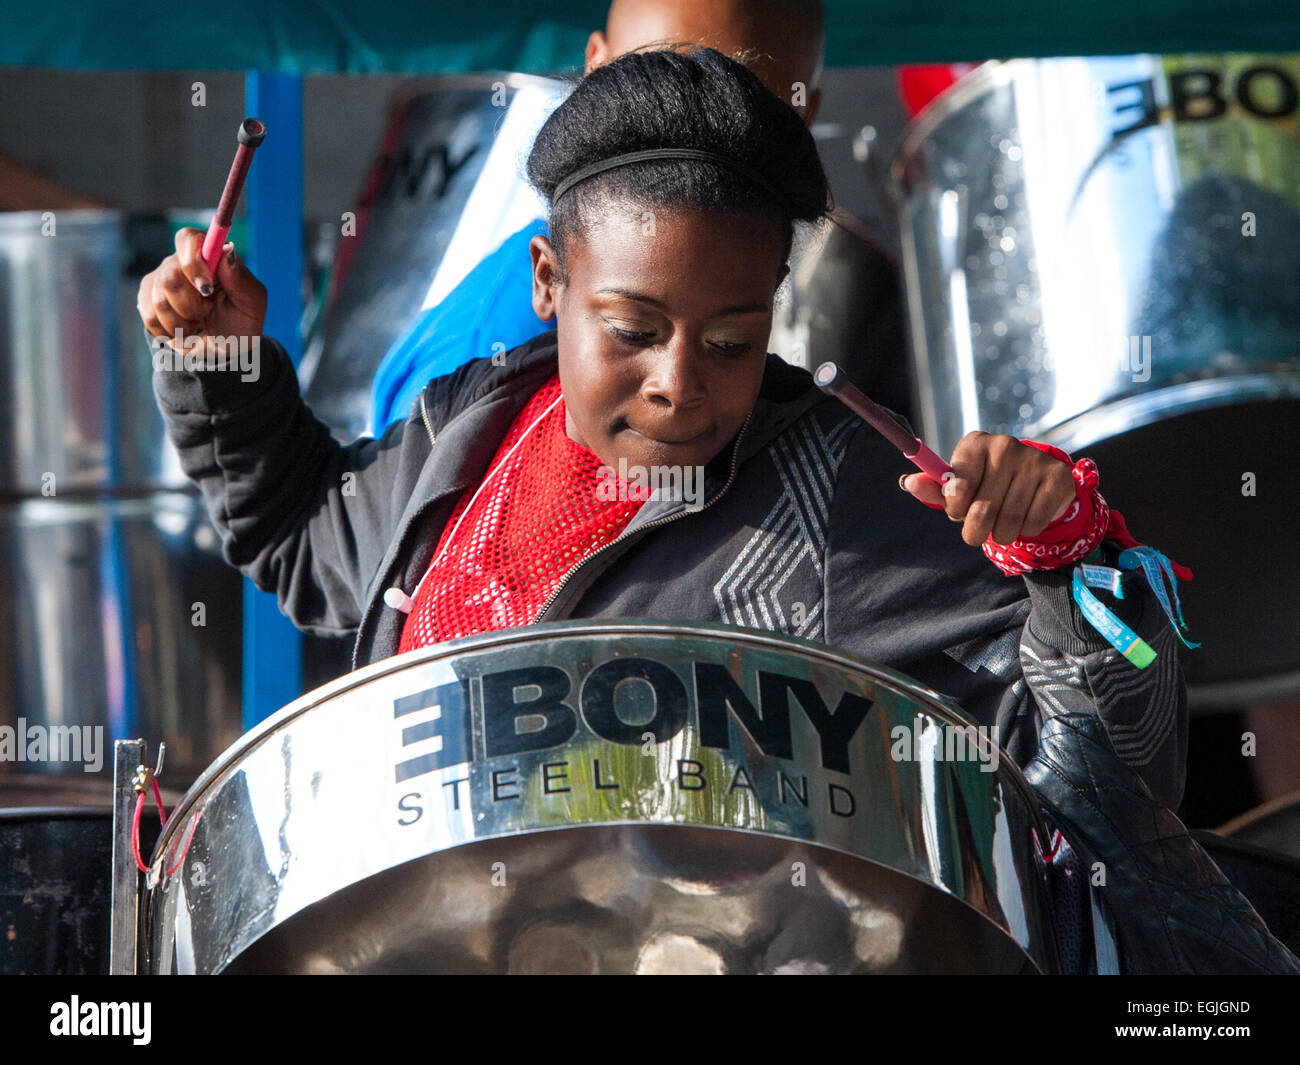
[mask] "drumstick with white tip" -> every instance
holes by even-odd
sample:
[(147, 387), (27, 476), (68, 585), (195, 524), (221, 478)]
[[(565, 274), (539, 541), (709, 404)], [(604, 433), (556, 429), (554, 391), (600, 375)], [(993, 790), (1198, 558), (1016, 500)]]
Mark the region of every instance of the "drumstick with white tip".
[(893, 418), (847, 379), (847, 375), (835, 362), (827, 361), (818, 366), (813, 376), (816, 384), (824, 391), (837, 398), (872, 426), (923, 472), (933, 480), (942, 485), (954, 477), (951, 467), (917, 437), (910, 434)]

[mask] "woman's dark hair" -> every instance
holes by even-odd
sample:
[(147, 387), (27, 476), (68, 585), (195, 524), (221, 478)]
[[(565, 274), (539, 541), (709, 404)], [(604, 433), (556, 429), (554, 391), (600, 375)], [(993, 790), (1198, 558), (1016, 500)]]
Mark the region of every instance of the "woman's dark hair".
[(589, 73), (541, 128), (528, 159), (528, 179), (549, 201), (562, 180), (588, 165), (627, 153), (662, 148), (684, 148), (722, 153), (762, 176), (762, 184), (729, 167), (695, 159), (659, 159), (615, 167), (584, 180), (551, 204), (550, 233), (563, 277), (565, 248), (601, 210), (620, 200), (648, 208), (706, 210), (780, 218), (788, 255), (795, 221), (817, 222), (831, 209), (829, 189), (812, 136), (795, 109), (768, 90), (748, 68), (710, 48), (694, 48), (687, 51), (647, 51), (628, 54)]

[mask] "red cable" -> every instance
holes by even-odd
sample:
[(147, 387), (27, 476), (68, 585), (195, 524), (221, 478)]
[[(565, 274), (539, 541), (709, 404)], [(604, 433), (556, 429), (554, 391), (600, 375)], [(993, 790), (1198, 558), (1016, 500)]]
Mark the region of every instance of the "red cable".
[[(132, 846), (133, 856), (139, 870), (147, 875), (150, 871), (148, 866), (143, 862), (140, 853), (140, 828), (143, 808), (146, 797), (146, 792), (142, 790), (138, 795), (133, 818), (132, 833)], [(155, 801), (159, 814), (161, 826), (165, 828), (167, 817), (163, 803), (159, 786), (155, 778), (151, 776), (150, 780)], [(191, 827), (191, 836), (194, 831)]]
[(139, 848), (139, 833), (141, 818), (145, 797), (143, 790), (138, 796), (134, 814), (132, 830), (132, 848), (135, 861), (139, 870), (147, 875), (150, 869), (142, 861)]
[(165, 810), (161, 795), (159, 786), (155, 777), (151, 777), (152, 789), (160, 818), (161, 826), (165, 827), (168, 819)]

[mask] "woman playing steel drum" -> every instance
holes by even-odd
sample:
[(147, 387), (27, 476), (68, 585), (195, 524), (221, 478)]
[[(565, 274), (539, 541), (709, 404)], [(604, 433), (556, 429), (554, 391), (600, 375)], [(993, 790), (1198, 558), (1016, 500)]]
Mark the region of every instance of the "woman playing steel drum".
[[(1080, 851), (1109, 864), (1108, 896), (1129, 970), (1286, 970), (1297, 965), (1169, 812), (1182, 797), (1186, 735), (1185, 690), (1175, 651), (1179, 622), (1163, 581), (1177, 568), (1133, 539), (1099, 493), (1097, 468), (1044, 445), (976, 432), (961, 440), (949, 460), (954, 477), (945, 486), (913, 472), (882, 437), (765, 348), (795, 225), (825, 218), (830, 196), (812, 138), (797, 114), (741, 65), (709, 49), (633, 53), (590, 73), (541, 130), (528, 162), (529, 177), (550, 202), (550, 236), (531, 240), (534, 311), (558, 329), (429, 382), (408, 416), (376, 438), (341, 447), (302, 402), (291, 362), (276, 341), (260, 336), (267, 294), (230, 245), (212, 277), (199, 257), (202, 232), (181, 231), (173, 254), (142, 282), (138, 308), (155, 345), (155, 390), (186, 473), (203, 489), (228, 560), (269, 591), (299, 628), (326, 634), (356, 633), (354, 668), (446, 639), (558, 619), (631, 617), (709, 621), (785, 633), (848, 650), (906, 673), (953, 700), (996, 733)], [(234, 337), (259, 346), (255, 375), (222, 370), (221, 349)], [(1152, 839), (1160, 839), (1160, 866), (1201, 891), (1153, 890)], [(1166, 914), (1214, 913), (1179, 925)]]

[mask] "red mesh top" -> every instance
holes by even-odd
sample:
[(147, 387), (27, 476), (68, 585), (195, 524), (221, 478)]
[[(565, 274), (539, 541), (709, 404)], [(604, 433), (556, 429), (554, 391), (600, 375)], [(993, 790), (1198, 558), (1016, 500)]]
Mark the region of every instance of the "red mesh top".
[(458, 637), (530, 624), (571, 568), (619, 535), (643, 503), (635, 488), (599, 494), (626, 496), (625, 500), (598, 498), (602, 461), (589, 449), (571, 440), (565, 433), (565, 408), (556, 374), (532, 398), (511, 425), (481, 485), (462, 496), (438, 542), (428, 574), (415, 595), (414, 606), (405, 623), (399, 647), (400, 653)]

